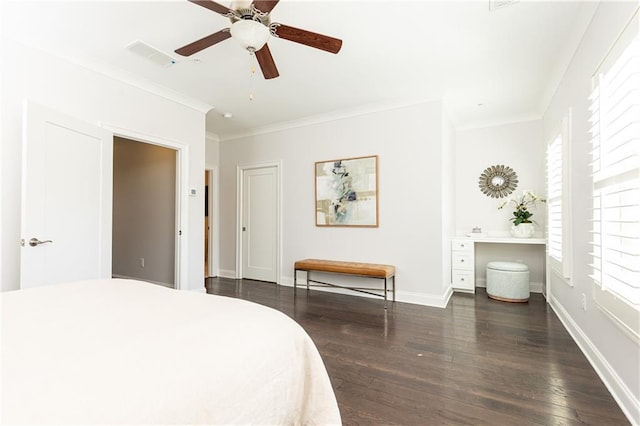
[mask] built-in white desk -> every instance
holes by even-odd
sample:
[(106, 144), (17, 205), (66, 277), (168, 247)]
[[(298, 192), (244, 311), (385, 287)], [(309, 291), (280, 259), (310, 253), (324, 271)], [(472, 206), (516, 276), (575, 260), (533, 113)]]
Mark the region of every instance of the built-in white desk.
[(452, 286), (455, 291), (468, 292), (475, 293), (475, 253), (477, 243), (514, 244), (533, 245), (546, 245), (546, 239), (542, 238), (515, 238), (511, 237), (473, 236), (469, 237), (459, 236), (451, 239), (451, 272)]

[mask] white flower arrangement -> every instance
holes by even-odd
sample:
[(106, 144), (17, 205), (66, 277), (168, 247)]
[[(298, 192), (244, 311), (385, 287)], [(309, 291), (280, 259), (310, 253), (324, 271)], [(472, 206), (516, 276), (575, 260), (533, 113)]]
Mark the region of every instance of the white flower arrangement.
[(540, 197), (530, 190), (524, 190), (521, 196), (517, 196), (503, 202), (497, 209), (503, 209), (507, 204), (512, 203), (515, 207), (512, 218), (508, 219), (516, 226), (522, 223), (533, 223), (532, 219), (533, 213), (528, 209), (532, 207), (535, 208), (537, 202), (546, 202), (546, 199)]

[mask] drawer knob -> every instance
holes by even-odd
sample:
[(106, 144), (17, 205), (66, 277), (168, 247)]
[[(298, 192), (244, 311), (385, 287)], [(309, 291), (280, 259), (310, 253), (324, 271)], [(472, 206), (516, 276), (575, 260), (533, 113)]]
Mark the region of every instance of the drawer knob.
[(465, 279), (463, 278), (461, 278), (461, 281), (465, 281)]
[(464, 259), (461, 259), (460, 262), (463, 263), (464, 263)]

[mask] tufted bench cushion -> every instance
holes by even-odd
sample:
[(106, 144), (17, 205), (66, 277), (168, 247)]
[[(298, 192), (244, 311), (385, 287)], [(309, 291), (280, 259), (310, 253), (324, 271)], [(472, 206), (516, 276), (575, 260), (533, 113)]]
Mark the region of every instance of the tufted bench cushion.
[(311, 270), (321, 272), (328, 272), (382, 278), (389, 278), (395, 276), (395, 267), (391, 265), (351, 262), (315, 259), (306, 259), (295, 262), (294, 269), (299, 270)]

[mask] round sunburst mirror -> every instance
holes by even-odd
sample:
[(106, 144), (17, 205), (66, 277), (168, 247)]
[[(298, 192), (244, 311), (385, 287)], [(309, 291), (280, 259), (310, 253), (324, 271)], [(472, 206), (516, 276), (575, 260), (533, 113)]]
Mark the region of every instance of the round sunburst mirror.
[(481, 191), (486, 195), (492, 198), (502, 198), (507, 196), (515, 190), (518, 182), (517, 175), (514, 170), (507, 166), (501, 165), (496, 165), (489, 167), (483, 171), (479, 178), (479, 186)]

